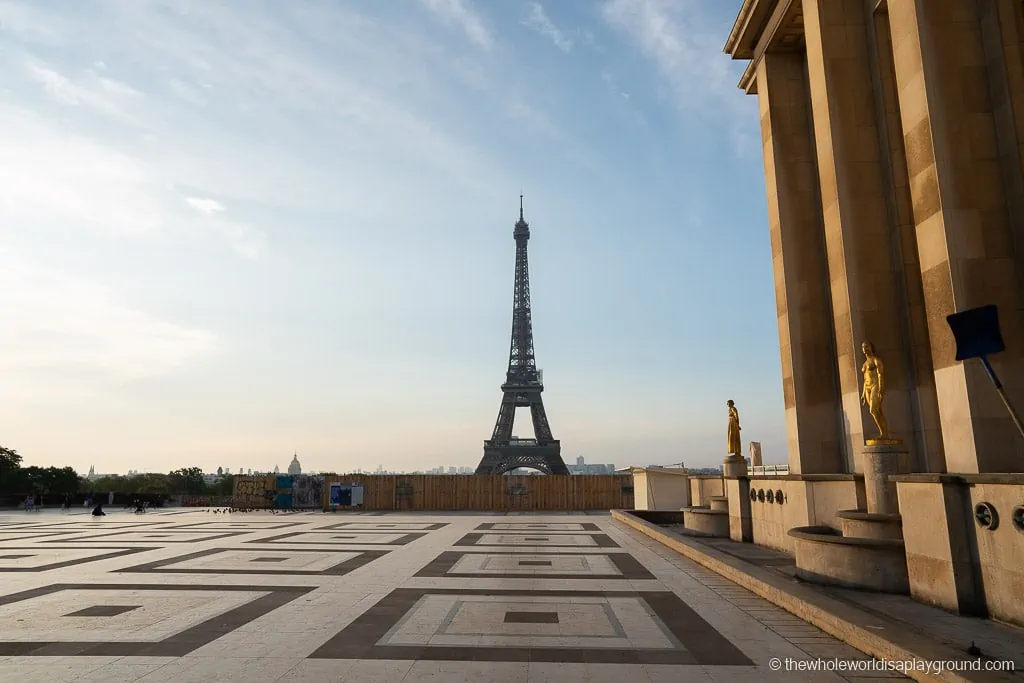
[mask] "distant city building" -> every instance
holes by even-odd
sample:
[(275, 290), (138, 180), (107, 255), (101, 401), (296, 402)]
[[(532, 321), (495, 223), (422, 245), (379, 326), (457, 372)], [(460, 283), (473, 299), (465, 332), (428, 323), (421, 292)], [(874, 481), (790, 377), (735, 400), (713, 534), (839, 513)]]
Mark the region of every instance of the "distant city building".
[(293, 459), (288, 467), (288, 474), (293, 476), (300, 475), (302, 471), (301, 469), (301, 465), (297, 457), (297, 453), (293, 455)]
[(95, 466), (90, 466), (86, 479), (92, 481), (112, 477), (121, 476), (121, 475), (109, 473), (95, 473)]
[(606, 474), (615, 474), (615, 466), (612, 464), (589, 464), (585, 463), (584, 456), (577, 456), (575, 465), (567, 465), (570, 474), (585, 474), (589, 475)]
[(275, 475), (280, 473), (279, 467), (276, 464), (275, 466), (273, 472)]

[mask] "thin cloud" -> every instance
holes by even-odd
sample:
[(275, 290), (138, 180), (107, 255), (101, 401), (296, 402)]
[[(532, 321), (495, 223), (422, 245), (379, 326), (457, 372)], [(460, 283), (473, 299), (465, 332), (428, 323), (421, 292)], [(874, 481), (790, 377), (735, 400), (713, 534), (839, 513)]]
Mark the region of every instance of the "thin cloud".
[(80, 79), (72, 79), (45, 65), (37, 62), (29, 62), (24, 65), (24, 72), (31, 80), (40, 85), (50, 98), (63, 105), (89, 108), (101, 113), (123, 119), (133, 119), (128, 108), (141, 97), (142, 93), (126, 84), (99, 74), (91, 69), (85, 71)]
[(723, 115), (738, 148), (742, 147), (750, 122), (754, 120), (753, 104), (737, 92), (728, 57), (721, 53), (720, 44), (728, 28), (709, 20), (696, 0), (607, 0), (602, 7), (602, 16), (607, 24), (627, 37), (657, 68), (663, 81), (669, 86), (676, 104), (680, 110), (719, 118)]
[(461, 28), (469, 39), (483, 49), (490, 50), (494, 44), (494, 39), (483, 18), (475, 11), (470, 0), (422, 0), (423, 4), (446, 23), (453, 24)]
[(538, 2), (530, 2), (530, 13), (522, 23), (551, 40), (554, 45), (563, 52), (568, 53), (572, 50), (574, 43), (573, 39), (555, 25), (548, 16), (542, 5)]
[(226, 209), (220, 202), (211, 198), (187, 197), (183, 200), (191, 208), (208, 219), (207, 225), (221, 235), (238, 255), (250, 260), (259, 258), (266, 250), (266, 239), (250, 226), (223, 219), (222, 215)]
[(156, 196), (144, 165), (130, 155), (48, 124), (31, 111), (0, 106), (0, 129), (5, 130), (5, 142), (0, 147), (0, 222), (10, 225), (65, 224), (86, 227), (108, 233), (137, 235), (150, 234), (158, 231), (163, 221), (163, 206)]
[(216, 351), (218, 337), (211, 331), (183, 326), (131, 307), (100, 283), (47, 269), (8, 252), (0, 251), (0, 286), (5, 314), (5, 333), (0, 336), (0, 366), (5, 373), (43, 371), (68, 377), (87, 376), (117, 383), (159, 376)]
[(225, 209), (220, 203), (213, 199), (193, 197), (187, 197), (184, 202), (198, 212), (206, 216), (211, 217), (223, 212)]

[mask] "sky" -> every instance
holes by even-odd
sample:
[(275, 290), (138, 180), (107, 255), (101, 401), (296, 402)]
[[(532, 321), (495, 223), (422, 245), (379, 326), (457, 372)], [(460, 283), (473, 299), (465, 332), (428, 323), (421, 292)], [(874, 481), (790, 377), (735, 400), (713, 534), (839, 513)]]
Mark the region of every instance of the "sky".
[[(283, 470), (296, 452), (305, 470), (333, 471), (475, 466), (494, 427), (509, 353), (514, 269), (513, 231), (521, 192), (532, 235), (529, 245), (535, 343), (549, 421), (567, 462), (715, 466), (725, 457), (726, 399), (737, 401), (745, 441), (761, 441), (766, 462), (786, 462), (780, 361), (756, 100), (735, 88), (743, 67), (721, 51), (742, 0), (567, 0), (488, 2), (465, 0), (114, 1), (0, 0), (0, 310), (0, 445), (19, 450), (28, 465), (70, 465), (83, 472), (166, 471), (179, 467)], [(533, 436), (527, 415), (518, 415), (515, 434)]]

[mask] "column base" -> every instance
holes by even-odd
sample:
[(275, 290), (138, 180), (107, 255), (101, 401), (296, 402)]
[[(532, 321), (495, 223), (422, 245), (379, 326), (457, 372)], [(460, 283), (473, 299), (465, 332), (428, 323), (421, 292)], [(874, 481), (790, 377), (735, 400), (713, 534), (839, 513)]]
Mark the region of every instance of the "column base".
[(883, 440), (867, 440), (864, 451), (864, 476), (867, 513), (893, 515), (900, 513), (895, 482), (889, 482), (889, 475), (907, 474), (910, 469), (910, 451), (901, 441), (887, 438), (886, 443), (877, 443)]
[(734, 454), (729, 454), (725, 459), (723, 463), (723, 476), (727, 478), (733, 478), (747, 476), (748, 472), (747, 464), (746, 460), (742, 456)]

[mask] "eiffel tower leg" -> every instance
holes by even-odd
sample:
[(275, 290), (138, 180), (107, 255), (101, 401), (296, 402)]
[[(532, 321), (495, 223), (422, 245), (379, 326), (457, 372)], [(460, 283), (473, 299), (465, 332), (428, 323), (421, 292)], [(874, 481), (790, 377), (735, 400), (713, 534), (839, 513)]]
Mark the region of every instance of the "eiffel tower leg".
[(539, 443), (554, 441), (541, 396), (538, 392), (531, 400), (530, 408), (535, 437)]
[(498, 416), (492, 436), (492, 440), (501, 440), (508, 441), (512, 436), (517, 402), (515, 393), (511, 392), (504, 392)]

